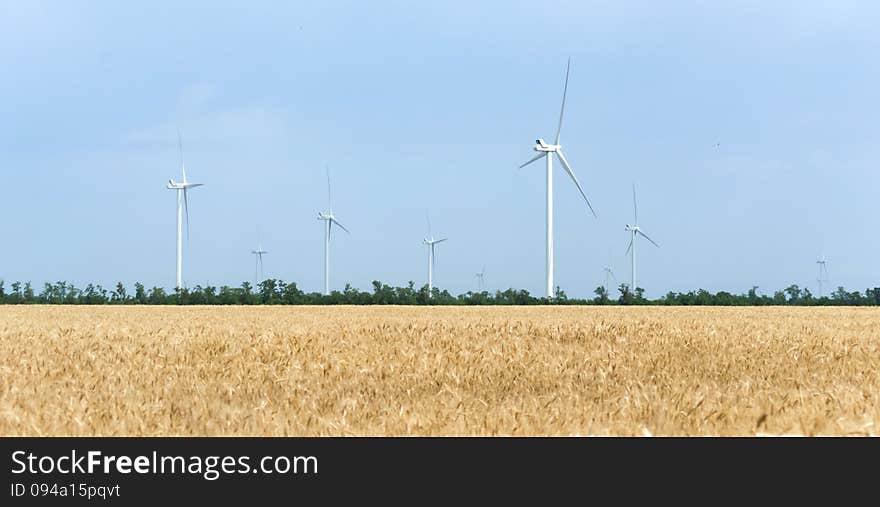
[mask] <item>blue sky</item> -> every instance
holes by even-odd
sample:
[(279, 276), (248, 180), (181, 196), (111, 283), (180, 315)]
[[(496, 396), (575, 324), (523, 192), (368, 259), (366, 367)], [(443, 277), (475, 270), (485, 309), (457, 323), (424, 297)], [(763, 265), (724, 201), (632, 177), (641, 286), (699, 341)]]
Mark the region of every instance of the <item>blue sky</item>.
[(187, 284), (235, 284), (252, 279), (258, 228), (266, 251), (265, 275), (296, 281), (308, 292), (322, 288), (323, 230), (315, 215), (326, 206), (324, 165), (330, 165), (336, 215), (353, 233), (334, 237), (332, 284), (368, 288), (374, 278), (392, 284), (426, 282), (425, 209), (429, 208), (435, 232), (451, 238), (437, 247), (436, 284), (457, 293), (476, 288), (475, 274), (485, 263), (488, 288), (522, 287), (541, 295), (544, 276), (544, 175), (539, 163), (518, 171), (536, 137), (553, 138), (567, 57), (573, 60), (563, 137), (566, 154), (600, 217), (594, 219), (557, 163), (556, 182), (556, 280), (570, 295), (587, 296), (602, 282), (610, 248), (619, 281), (630, 278), (624, 225), (632, 220), (631, 184), (638, 185), (640, 224), (663, 248), (639, 245), (639, 283), (650, 296), (699, 288), (743, 292), (755, 284), (767, 291), (794, 283), (816, 290), (816, 257), (826, 253), (831, 284), (860, 289), (880, 284), (879, 239), (874, 229), (880, 162), (880, 6), (874, 2), (835, 1), (617, 2), (282, 2), (59, 2), (0, 0), (0, 169), (4, 213), (0, 223), (0, 278), (8, 280), (95, 282), (174, 286), (175, 195), (164, 187), (169, 177), (179, 179), (176, 128), (183, 132), (189, 179), (207, 184), (191, 193), (191, 241), (185, 245), (184, 278)]

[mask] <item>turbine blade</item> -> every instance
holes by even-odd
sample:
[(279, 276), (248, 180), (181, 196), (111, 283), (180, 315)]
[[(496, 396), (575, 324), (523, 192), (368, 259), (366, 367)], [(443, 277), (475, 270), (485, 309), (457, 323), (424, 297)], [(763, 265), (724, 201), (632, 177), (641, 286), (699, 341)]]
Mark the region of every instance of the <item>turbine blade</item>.
[(328, 191), (328, 208), (330, 212), (331, 215), (332, 213), (332, 208), (331, 189), (329, 171), (329, 166), (325, 166), (327, 179)]
[(179, 128), (177, 129), (179, 144), (179, 153), (182, 172), (183, 183), (186, 184), (187, 180), (185, 169), (185, 165), (183, 152), (182, 145), (182, 137)]
[(545, 152), (540, 152), (540, 153), (532, 158), (526, 162), (517, 167), (520, 168), (520, 169), (538, 160), (548, 154)]
[(192, 188), (199, 187), (205, 185), (202, 183), (189, 183), (185, 185), (188, 187), (186, 188)]
[(568, 60), (566, 74), (562, 103), (557, 131), (554, 144), (559, 144), (562, 125), (566, 97), (567, 91), (567, 86), (569, 78), (570, 64), (570, 57)]
[(563, 166), (577, 187), (587, 204), (589, 208), (593, 215), (597, 218), (597, 216), (590, 202), (585, 194), (574, 173), (564, 156), (560, 148), (556, 153)]
[(637, 232), (646, 239), (657, 247), (659, 248), (659, 245), (650, 238), (644, 233), (640, 230), (637, 231)]
[(346, 228), (338, 221), (334, 218), (332, 220), (331, 218), (331, 223), (334, 223), (343, 230), (347, 233), (351, 234), (350, 233), (350, 231)]
[(638, 224), (637, 211), (637, 203), (636, 196), (635, 185), (634, 183), (632, 187), (633, 189), (633, 195), (634, 217), (634, 223), (633, 225), (637, 226)]
[(448, 238), (443, 238), (438, 240), (437, 240), (433, 242), (434, 244), (442, 242), (447, 241)]
[(429, 214), (428, 210), (426, 208), (426, 218), (428, 229), (429, 234), (427, 235), (430, 237), (432, 236), (431, 225)]
[(435, 271), (435, 266), (436, 258), (435, 251), (434, 247), (435, 243), (431, 243), (430, 247), (431, 249), (431, 255), (432, 271)]
[(633, 246), (634, 236), (631, 236), (631, 241), (630, 241), (625, 253), (625, 255), (628, 255)]

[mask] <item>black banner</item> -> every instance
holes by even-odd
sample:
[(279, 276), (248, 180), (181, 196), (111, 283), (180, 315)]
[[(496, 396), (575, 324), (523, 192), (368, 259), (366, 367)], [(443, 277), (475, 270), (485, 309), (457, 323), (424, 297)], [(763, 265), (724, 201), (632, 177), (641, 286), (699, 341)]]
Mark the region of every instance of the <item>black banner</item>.
[[(786, 499), (806, 494), (815, 501), (823, 492), (836, 502), (875, 482), (878, 439), (791, 439), (463, 438), (3, 438), (1, 443), (5, 479), (2, 505), (150, 504), (185, 501), (240, 503), (274, 499), (290, 504), (304, 499), (329, 503), (356, 498), (364, 501), (415, 504), (443, 502), (470, 503), (476, 498), (549, 501), (578, 498), (593, 500), (611, 495), (619, 500), (687, 499), (697, 491), (712, 490), (726, 499), (757, 500), (773, 490)], [(721, 499), (705, 497), (707, 504)]]

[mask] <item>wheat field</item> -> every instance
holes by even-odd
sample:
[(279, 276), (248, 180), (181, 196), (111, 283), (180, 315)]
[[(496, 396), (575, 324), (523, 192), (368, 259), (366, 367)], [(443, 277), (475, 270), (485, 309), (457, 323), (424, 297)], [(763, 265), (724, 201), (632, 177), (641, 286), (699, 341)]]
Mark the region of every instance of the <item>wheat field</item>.
[(274, 436), (539, 435), (873, 435), (880, 433), (880, 310), (866, 308), (438, 307), (119, 307), (0, 306), (0, 435)]

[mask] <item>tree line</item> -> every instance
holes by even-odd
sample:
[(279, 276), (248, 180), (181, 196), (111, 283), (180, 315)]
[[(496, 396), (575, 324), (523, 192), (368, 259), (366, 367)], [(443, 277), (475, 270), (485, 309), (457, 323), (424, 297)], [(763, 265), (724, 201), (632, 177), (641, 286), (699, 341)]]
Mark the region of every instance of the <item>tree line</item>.
[(160, 287), (146, 288), (142, 283), (135, 283), (133, 293), (121, 282), (109, 290), (100, 285), (90, 284), (81, 289), (68, 282), (45, 283), (39, 292), (28, 282), (13, 282), (7, 288), (4, 281), (0, 280), (0, 304), (157, 305), (330, 305), (341, 304), (364, 305), (639, 305), (696, 306), (880, 306), (880, 287), (851, 292), (840, 286), (828, 296), (816, 297), (808, 289), (793, 285), (772, 294), (759, 294), (757, 285), (742, 295), (723, 291), (712, 293), (702, 289), (685, 293), (670, 292), (654, 301), (646, 298), (641, 287), (632, 292), (627, 284), (621, 284), (613, 295), (602, 285), (594, 290), (595, 297), (588, 299), (569, 298), (558, 286), (554, 298), (532, 296), (527, 290), (513, 289), (464, 293), (455, 295), (435, 287), (429, 291), (427, 284), (417, 289), (412, 281), (405, 287), (390, 286), (377, 281), (372, 281), (372, 291), (361, 291), (347, 284), (342, 291), (334, 291), (329, 295), (314, 292), (306, 293), (294, 283), (275, 279), (267, 279), (255, 286), (245, 281), (240, 287), (200, 285), (168, 291)]

